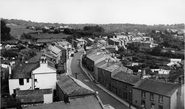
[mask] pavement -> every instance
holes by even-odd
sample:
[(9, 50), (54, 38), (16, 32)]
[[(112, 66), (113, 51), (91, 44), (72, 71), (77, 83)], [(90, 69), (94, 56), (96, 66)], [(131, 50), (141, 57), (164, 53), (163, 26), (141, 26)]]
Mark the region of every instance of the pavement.
[(68, 58), (66, 63), (67, 65), (67, 71), (66, 75), (72, 75), (71, 66), (70, 68), (73, 57), (71, 57), (71, 53), (69, 53), (69, 60)]
[(88, 86), (95, 91), (96, 91), (100, 94), (98, 94), (103, 104), (108, 104), (115, 108), (116, 109), (128, 109), (130, 108), (118, 100), (116, 99), (104, 90), (97, 85), (93, 82), (92, 81), (94, 80), (90, 80), (93, 78), (90, 79), (90, 77), (89, 79), (90, 75), (86, 74), (83, 70), (80, 64), (81, 64), (80, 57), (83, 53), (83, 51), (78, 51), (80, 52), (75, 53), (73, 58), (71, 62), (71, 67), (72, 75), (70, 75), (78, 79)]
[(70, 66), (71, 66), (71, 62), (73, 58), (74, 57), (69, 57), (69, 59), (67, 59), (67, 71), (66, 75), (72, 75), (72, 72)]

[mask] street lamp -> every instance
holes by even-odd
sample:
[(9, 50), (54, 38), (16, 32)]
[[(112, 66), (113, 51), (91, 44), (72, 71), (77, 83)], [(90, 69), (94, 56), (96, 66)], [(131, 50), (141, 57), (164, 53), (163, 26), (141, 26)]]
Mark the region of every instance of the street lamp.
[(131, 91), (129, 91), (129, 100), (130, 98), (129, 103), (129, 109), (131, 109), (131, 101), (132, 103), (131, 99), (132, 101), (131, 96)]
[(77, 72), (74, 73), (75, 75), (76, 80), (77, 78), (78, 73)]

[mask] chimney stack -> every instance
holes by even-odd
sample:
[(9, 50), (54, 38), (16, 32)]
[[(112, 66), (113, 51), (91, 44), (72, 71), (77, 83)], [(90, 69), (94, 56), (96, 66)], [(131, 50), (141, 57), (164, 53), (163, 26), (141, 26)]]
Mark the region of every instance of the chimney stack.
[(8, 66), (9, 72), (9, 77), (11, 77), (12, 71), (12, 69), (10, 65)]
[(110, 58), (106, 58), (107, 67), (109, 67)]
[(10, 62), (8, 66), (9, 72), (9, 76), (11, 76), (12, 72), (12, 68), (15, 63), (15, 61), (11, 61), (13, 62)]
[(146, 75), (146, 71), (144, 67), (141, 72), (140, 78), (143, 79), (144, 75)]
[(41, 57), (40, 63), (46, 63), (46, 58), (43, 54)]

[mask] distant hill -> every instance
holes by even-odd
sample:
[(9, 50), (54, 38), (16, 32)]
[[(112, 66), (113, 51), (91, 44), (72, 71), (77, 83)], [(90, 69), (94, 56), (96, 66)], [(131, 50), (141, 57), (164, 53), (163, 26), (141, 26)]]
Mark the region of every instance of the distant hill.
[(34, 30), (26, 29), (26, 27), (21, 25), (17, 26), (19, 25), (6, 25), (11, 28), (11, 32), (10, 30), (11, 37), (12, 36), (17, 39), (20, 39), (20, 36), (24, 33), (36, 32)]
[[(168, 29), (175, 29), (180, 30), (185, 28), (184, 24), (183, 23), (179, 24), (167, 25), (153, 25), (137, 24), (131, 24), (127, 23), (129, 24), (100, 24), (100, 26), (102, 26), (105, 30), (105, 32), (121, 32), (123, 31), (134, 32), (136, 29), (141, 32), (151, 32), (151, 30), (163, 30), (161, 31)], [(51, 23), (35, 22), (22, 20), (12, 19), (4, 19), (7, 23), (11, 24), (12, 23), (17, 25), (26, 26), (24, 27), (29, 26), (41, 27), (46, 26), (50, 27), (52, 26), (56, 27), (57, 26), (62, 26), (66, 25), (72, 28), (77, 29), (83, 29), (84, 26), (93, 25), (99, 25), (97, 24), (69, 24), (55, 23)]]

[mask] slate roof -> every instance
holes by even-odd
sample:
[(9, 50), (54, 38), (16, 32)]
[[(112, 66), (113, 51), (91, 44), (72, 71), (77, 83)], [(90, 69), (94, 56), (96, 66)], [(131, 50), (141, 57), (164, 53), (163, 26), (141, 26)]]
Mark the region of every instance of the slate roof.
[(80, 81), (76, 79), (66, 75), (64, 75), (60, 77), (58, 83), (57, 81), (58, 86), (62, 89), (64, 93), (68, 94), (68, 96), (77, 95), (89, 94), (93, 94), (96, 92), (94, 91), (90, 88)]
[(103, 107), (100, 103), (95, 96), (85, 96), (87, 97), (72, 99), (71, 98), (70, 103), (64, 103), (63, 101), (50, 103), (51, 104), (44, 104), (39, 106), (35, 106), (26, 108), (24, 109), (103, 109)]
[(31, 78), (31, 72), (37, 68), (38, 68), (40, 64), (38, 63), (40, 62), (32, 63), (28, 63), (21, 62), (17, 63), (15, 67), (13, 69), (11, 77), (13, 79), (27, 78)]
[(42, 55), (42, 52), (38, 52), (36, 53), (37, 55), (33, 57), (28, 60), (29, 63), (34, 62), (38, 62), (40, 59)]
[(38, 90), (20, 90), (16, 91), (16, 95), (29, 95), (30, 94), (31, 95), (36, 94), (34, 95), (41, 94), (51, 94), (52, 93), (52, 89), (40, 89)]
[(58, 47), (50, 45), (49, 45), (48, 49), (50, 50), (57, 55), (58, 54), (62, 51), (58, 48)]
[(115, 64), (118, 65), (116, 64), (120, 64), (120, 62), (116, 62), (112, 61), (108, 63), (106, 61), (105, 63), (98, 66), (96, 67), (106, 70), (106, 68), (111, 66)]
[(43, 54), (51, 58), (57, 58), (57, 55), (53, 53), (51, 53), (51, 52), (46, 50), (46, 52), (45, 50)]
[(92, 46), (92, 48), (86, 51), (87, 56), (88, 55), (92, 53), (96, 52), (97, 48), (98, 47), (94, 47), (94, 49)]
[(139, 81), (140, 79), (141, 78), (137, 75), (130, 74), (125, 72), (120, 72), (116, 74), (115, 74), (112, 78), (116, 80), (117, 80), (131, 84), (133, 84), (133, 85)]
[(94, 65), (97, 66), (95, 67), (101, 66), (107, 63), (106, 60), (103, 60), (101, 61)]
[(171, 97), (171, 96), (175, 91), (176, 89), (177, 91), (178, 85), (176, 84), (165, 82), (155, 80), (145, 79), (141, 81), (138, 85), (134, 86), (135, 88), (140, 89), (146, 91), (152, 92), (158, 94), (166, 96)]
[(96, 61), (104, 57), (110, 57), (110, 55), (109, 55), (104, 52), (101, 52), (97, 53), (99, 52), (95, 52), (93, 53), (92, 53), (86, 56), (88, 57), (88, 58), (95, 62)]
[(116, 47), (114, 46), (107, 46), (106, 49), (107, 50), (112, 53), (115, 53), (116, 51)]
[(44, 101), (43, 95), (46, 94), (52, 94), (52, 92), (53, 94), (52, 89), (41, 89), (37, 90), (17, 90), (16, 93), (16, 98), (20, 99), (21, 103), (23, 104), (26, 103), (24, 104), (29, 103), (43, 103)]

